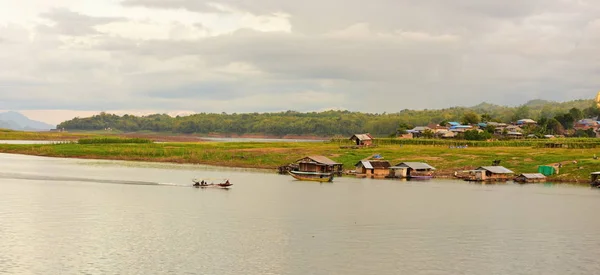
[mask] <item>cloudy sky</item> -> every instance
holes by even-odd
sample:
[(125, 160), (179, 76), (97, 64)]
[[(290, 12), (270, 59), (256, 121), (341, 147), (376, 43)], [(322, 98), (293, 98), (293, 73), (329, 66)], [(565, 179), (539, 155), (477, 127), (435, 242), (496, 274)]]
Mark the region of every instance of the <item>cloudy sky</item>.
[(255, 0), (251, 1), (239, 0), (0, 0), (0, 110), (18, 110), (34, 118), (54, 123), (76, 116), (86, 116), (101, 111), (142, 114), (150, 112), (186, 113), (193, 112), (263, 112), (287, 110), (308, 111), (335, 109), (374, 112), (394, 112), (404, 109), (417, 109), (475, 105), (483, 101), (508, 105), (516, 105), (538, 98), (560, 101), (594, 97), (600, 86), (600, 0), (370, 0)]

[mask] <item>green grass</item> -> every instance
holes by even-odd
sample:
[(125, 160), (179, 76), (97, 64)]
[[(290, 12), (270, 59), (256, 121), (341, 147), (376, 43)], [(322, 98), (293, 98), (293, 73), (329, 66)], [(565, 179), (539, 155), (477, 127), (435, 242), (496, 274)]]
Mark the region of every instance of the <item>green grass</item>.
[(148, 143), (152, 143), (153, 141), (149, 139), (137, 138), (130, 138), (108, 137), (97, 137), (95, 138), (83, 138), (78, 140), (79, 145), (80, 144), (124, 144), (128, 143), (130, 144), (135, 143), (133, 144)]
[(16, 131), (4, 129), (0, 129), (0, 140), (52, 140), (56, 141), (69, 140), (76, 140), (82, 138), (91, 137), (96, 135), (87, 133), (86, 134), (80, 133), (58, 132), (34, 132)]
[(454, 149), (444, 146), (404, 145), (381, 145), (375, 148), (359, 149), (340, 149), (338, 144), (329, 142), (321, 143), (296, 143), (290, 142), (270, 143), (250, 142), (236, 143), (214, 142), (203, 142), (201, 143), (159, 143), (137, 144), (132, 143), (96, 144), (54, 144), (32, 145), (0, 145), (0, 152), (47, 156), (101, 159), (109, 159), (164, 162), (205, 164), (235, 167), (248, 167), (273, 169), (281, 165), (289, 163), (308, 155), (323, 155), (342, 163), (347, 170), (354, 169), (355, 163), (374, 154), (380, 154), (394, 165), (404, 161), (424, 161), (438, 168), (438, 175), (451, 175), (454, 171), (470, 169), (491, 164), (493, 160), (500, 159), (502, 165), (518, 173), (537, 172), (537, 166), (562, 162), (563, 166), (559, 175), (551, 176), (550, 181), (588, 182), (589, 173), (600, 170), (600, 161), (592, 158), (594, 154), (600, 155), (600, 149), (553, 149), (526, 147), (471, 147), (463, 149)]

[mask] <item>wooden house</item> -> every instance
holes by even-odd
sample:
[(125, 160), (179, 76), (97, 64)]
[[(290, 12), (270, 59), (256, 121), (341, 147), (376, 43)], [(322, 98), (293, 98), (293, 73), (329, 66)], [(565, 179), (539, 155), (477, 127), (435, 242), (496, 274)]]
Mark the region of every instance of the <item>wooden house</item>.
[(373, 137), (368, 133), (364, 134), (355, 134), (349, 139), (352, 140), (358, 146), (371, 146), (373, 143)]
[(356, 169), (356, 177), (387, 177), (390, 172), (390, 163), (386, 160), (361, 160), (355, 165)]
[(540, 173), (524, 173), (514, 178), (514, 181), (520, 183), (541, 183), (546, 181), (546, 176)]
[(464, 179), (470, 181), (499, 181), (497, 182), (507, 181), (511, 179), (514, 172), (502, 166), (483, 166), (469, 172), (471, 173)]
[(594, 172), (590, 174), (591, 178), (591, 183), (590, 183), (592, 187), (600, 187), (600, 172)]
[(343, 174), (343, 165), (332, 160), (324, 156), (308, 156), (303, 158), (296, 161), (296, 163), (298, 166), (298, 171), (303, 172), (331, 173), (339, 175)]
[(389, 177), (396, 178), (432, 178), (433, 174), (436, 169), (428, 164), (420, 162), (402, 162), (390, 168), (390, 173)]

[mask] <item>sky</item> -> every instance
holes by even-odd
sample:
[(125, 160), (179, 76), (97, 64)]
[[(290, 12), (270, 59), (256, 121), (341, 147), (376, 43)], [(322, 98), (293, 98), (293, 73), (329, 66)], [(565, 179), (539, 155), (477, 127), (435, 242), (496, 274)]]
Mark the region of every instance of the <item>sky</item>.
[(0, 0), (0, 110), (16, 110), (41, 121), (56, 123), (78, 116), (85, 117), (102, 111), (143, 115), (152, 113), (187, 114), (198, 112), (235, 113), (285, 111), (317, 111), (335, 109), (369, 112), (395, 112), (405, 109), (434, 109), (455, 106), (471, 106), (483, 102), (515, 106), (537, 98), (560, 101), (593, 98), (600, 88), (600, 0), (419, 0), (312, 0), (294, 1), (272, 0), (19, 0)]

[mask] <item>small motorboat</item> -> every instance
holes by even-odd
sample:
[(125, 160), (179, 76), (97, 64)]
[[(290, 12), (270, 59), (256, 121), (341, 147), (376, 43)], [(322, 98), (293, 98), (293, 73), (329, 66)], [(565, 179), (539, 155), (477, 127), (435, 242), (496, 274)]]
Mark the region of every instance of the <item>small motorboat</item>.
[(212, 183), (208, 183), (208, 181), (203, 180), (199, 181), (196, 179), (191, 180), (194, 182), (193, 187), (200, 188), (211, 188), (209, 187), (218, 188), (222, 188), (226, 189), (232, 186), (233, 184), (230, 183), (229, 180), (224, 181), (226, 182), (216, 184)]

